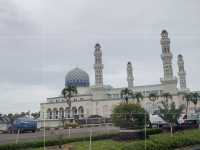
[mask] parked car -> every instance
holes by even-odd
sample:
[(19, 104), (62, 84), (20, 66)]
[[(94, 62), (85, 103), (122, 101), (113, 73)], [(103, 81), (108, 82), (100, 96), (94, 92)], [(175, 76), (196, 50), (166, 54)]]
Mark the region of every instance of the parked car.
[(185, 120), (183, 123), (179, 124), (179, 129), (183, 130), (186, 129), (191, 129), (198, 128), (199, 127), (199, 123), (198, 120)]
[(0, 133), (8, 132), (7, 131), (10, 125), (10, 119), (6, 116), (4, 116), (0, 115)]
[(150, 123), (152, 128), (163, 128), (161, 127), (167, 123), (160, 117), (158, 116), (160, 115), (150, 115)]
[[(170, 132), (171, 130), (170, 124), (168, 123), (166, 123), (166, 124), (161, 127), (163, 128), (161, 128), (163, 132)], [(178, 124), (174, 124), (176, 125), (173, 125), (173, 132), (175, 132), (179, 130), (179, 128)]]
[(22, 118), (17, 118), (13, 123), (8, 129), (8, 131), (9, 133), (26, 132), (28, 131), (35, 132), (37, 128), (37, 124), (36, 120), (30, 118), (24, 117)]
[[(182, 123), (178, 123), (173, 126), (173, 132), (180, 131), (180, 130), (193, 129), (200, 127), (199, 126), (198, 120), (186, 120)], [(168, 124), (166, 124), (162, 126), (162, 129), (165, 133), (165, 131), (169, 132), (170, 130), (170, 125)]]

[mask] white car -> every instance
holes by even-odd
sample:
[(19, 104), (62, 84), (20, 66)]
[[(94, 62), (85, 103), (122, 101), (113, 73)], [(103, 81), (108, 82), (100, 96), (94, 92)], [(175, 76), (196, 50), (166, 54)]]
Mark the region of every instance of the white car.
[(150, 121), (153, 129), (154, 128), (158, 128), (167, 123), (158, 115), (154, 115), (150, 114)]

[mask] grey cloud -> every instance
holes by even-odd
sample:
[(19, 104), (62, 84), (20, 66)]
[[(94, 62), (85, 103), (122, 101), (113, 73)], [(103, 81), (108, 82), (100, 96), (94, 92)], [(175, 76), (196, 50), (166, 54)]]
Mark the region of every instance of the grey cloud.
[(34, 22), (31, 22), (27, 16), (25, 14), (27, 13), (19, 9), (18, 8), (13, 1), (13, 0), (8, 1), (6, 0), (1, 0), (0, 3), (0, 29), (1, 33), (0, 37), (11, 36), (16, 36), (23, 35), (32, 34), (35, 32), (36, 28)]

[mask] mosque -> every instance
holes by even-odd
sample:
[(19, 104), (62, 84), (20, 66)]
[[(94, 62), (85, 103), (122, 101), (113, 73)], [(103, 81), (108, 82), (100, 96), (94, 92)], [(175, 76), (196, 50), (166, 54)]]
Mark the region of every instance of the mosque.
[[(98, 115), (107, 118), (109, 118), (111, 114), (114, 107), (122, 101), (120, 94), (123, 88), (113, 88), (112, 86), (104, 85), (103, 78), (104, 80), (103, 72), (104, 66), (102, 60), (102, 50), (100, 44), (96, 44), (94, 52), (94, 62), (95, 80), (95, 84), (91, 86), (89, 76), (87, 72), (79, 68), (75, 68), (68, 72), (65, 77), (65, 85), (66, 87), (70, 85), (77, 86), (78, 94), (72, 97), (71, 102), (71, 110), (66, 102), (66, 99), (62, 96), (48, 98), (45, 102), (40, 104), (40, 114), (41, 120), (46, 119), (46, 125), (50, 127), (54, 127), (58, 126), (62, 124), (61, 119), (64, 118), (67, 120), (73, 119), (76, 115), (80, 118), (86, 118), (92, 115)], [(172, 65), (172, 61), (173, 55), (170, 48), (170, 40), (168, 36), (168, 32), (164, 29), (161, 34), (160, 42), (162, 51), (161, 56), (163, 67), (164, 75), (160, 80), (160, 84), (138, 86), (134, 86), (134, 81), (133, 70), (131, 62), (127, 62), (127, 87), (134, 92), (140, 92), (144, 95), (144, 100), (140, 103), (150, 114), (153, 106), (151, 101), (149, 101), (148, 96), (151, 93), (155, 93), (160, 94), (168, 92), (173, 95), (173, 100), (179, 105), (184, 103), (181, 96), (178, 93), (181, 91), (189, 91), (186, 85), (186, 73), (184, 67), (184, 62), (183, 57), (180, 53), (177, 58), (178, 72), (178, 79), (174, 74)], [(179, 83), (179, 86), (176, 85)]]

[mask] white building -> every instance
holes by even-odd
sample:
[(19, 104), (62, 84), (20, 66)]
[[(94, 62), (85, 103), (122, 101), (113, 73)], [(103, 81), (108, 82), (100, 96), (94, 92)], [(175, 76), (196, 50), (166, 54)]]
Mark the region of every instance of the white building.
[[(63, 96), (52, 97), (47, 99), (44, 103), (41, 103), (41, 110), (40, 108), (41, 116), (41, 120), (46, 119), (46, 126), (53, 127), (62, 125), (62, 121), (63, 117), (67, 120), (69, 120), (75, 116), (77, 116), (80, 118), (86, 118), (92, 115), (99, 115), (103, 117), (109, 118), (111, 114), (113, 107), (119, 104), (122, 100), (120, 94), (121, 90), (125, 88), (114, 88), (110, 86), (104, 85), (103, 80), (103, 70), (104, 66), (102, 60), (102, 50), (100, 44), (96, 44), (94, 52), (94, 61), (95, 81), (95, 85), (90, 86), (90, 81), (88, 73), (83, 70), (79, 68), (75, 68), (68, 72), (65, 78), (65, 86), (71, 85), (76, 86), (78, 90), (78, 94), (72, 98), (71, 110), (63, 97)], [(172, 64), (172, 60), (173, 56), (170, 47), (170, 40), (168, 36), (168, 32), (164, 29), (161, 33), (161, 37), (160, 42), (162, 51), (161, 58), (163, 64), (164, 76), (160, 80), (160, 84), (139, 86), (134, 86), (134, 81), (133, 70), (131, 62), (128, 62), (127, 67), (127, 87), (131, 89), (135, 92), (141, 92), (145, 97), (141, 104), (147, 111), (152, 112), (152, 102), (149, 101), (148, 97), (149, 93), (155, 93), (160, 94), (164, 93), (169, 92), (173, 95), (173, 99), (175, 100), (177, 105), (185, 103), (182, 99), (182, 96), (178, 95), (179, 91), (189, 91), (186, 86), (186, 74), (184, 69), (184, 65), (183, 56), (179, 54), (177, 62), (179, 70), (178, 74), (179, 78), (180, 88), (177, 88), (178, 79), (174, 75)], [(157, 103), (162, 99), (160, 98)]]

